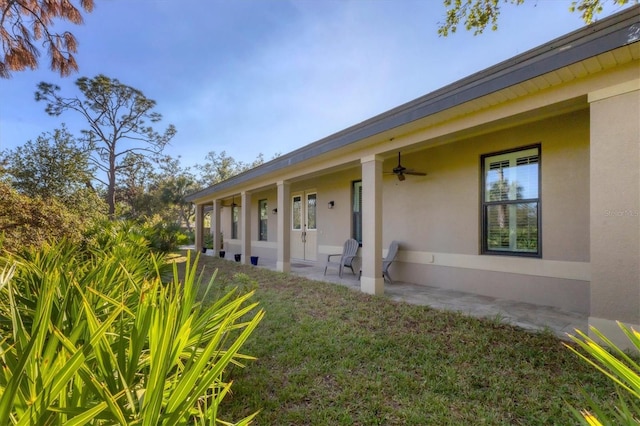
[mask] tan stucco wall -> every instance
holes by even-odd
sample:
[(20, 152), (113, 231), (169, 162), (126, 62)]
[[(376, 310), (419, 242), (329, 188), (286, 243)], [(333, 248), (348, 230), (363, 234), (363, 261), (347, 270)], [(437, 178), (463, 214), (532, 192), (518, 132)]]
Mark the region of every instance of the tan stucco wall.
[[(534, 144), (541, 143), (542, 202), (542, 246), (544, 259), (585, 262), (589, 261), (589, 113), (585, 110), (461, 141), (406, 155), (404, 161), (408, 167), (427, 172), (427, 177), (409, 177), (403, 183), (391, 176), (384, 179), (384, 242), (394, 239), (407, 242), (404, 249), (432, 252), (470, 254), (480, 254), (480, 155)], [(394, 161), (386, 161), (385, 170), (393, 169)]]
[(547, 276), (532, 275), (509, 272), (502, 272), (462, 267), (454, 267), (426, 264), (407, 263), (391, 271), (391, 275), (396, 279), (408, 282), (416, 282), (432, 286), (473, 293), (494, 297), (520, 301), (547, 306), (552, 306), (567, 310), (588, 314), (590, 305), (589, 288), (589, 282), (585, 281)]
[[(327, 250), (324, 246), (335, 246), (340, 247), (339, 252), (345, 240), (351, 237), (352, 233), (351, 228), (351, 186), (353, 181), (360, 180), (360, 172), (357, 168), (351, 170), (339, 172), (320, 179), (314, 180), (318, 195), (318, 239), (319, 253), (335, 252), (335, 250)], [(329, 201), (334, 201), (335, 205), (332, 209), (327, 208)]]
[[(554, 306), (589, 313), (589, 113), (587, 109), (463, 140), (407, 155), (403, 159), (404, 166), (429, 173), (426, 177), (409, 177), (401, 183), (392, 176), (385, 178), (383, 212), (384, 246), (394, 239), (402, 242), (400, 261), (391, 271), (401, 280)], [(480, 255), (480, 155), (541, 143), (542, 259), (516, 259), (512, 257)], [(386, 161), (385, 170), (393, 168), (396, 161)]]
[(590, 93), (591, 125), (591, 258), (592, 274), (590, 323), (602, 324), (604, 320), (618, 320), (636, 325), (640, 323), (640, 110), (640, 79), (629, 85), (618, 87), (619, 91)]

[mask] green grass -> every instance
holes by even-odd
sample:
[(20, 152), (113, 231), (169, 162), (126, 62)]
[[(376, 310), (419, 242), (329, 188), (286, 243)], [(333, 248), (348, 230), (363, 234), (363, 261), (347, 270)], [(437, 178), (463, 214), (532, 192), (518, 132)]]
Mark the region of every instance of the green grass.
[(579, 407), (587, 406), (582, 390), (606, 405), (616, 402), (613, 387), (604, 377), (563, 346), (561, 341), (549, 333), (531, 333), (496, 321), (476, 319), (460, 314), (397, 302), (356, 292), (341, 286), (318, 282), (204, 256), (199, 259), (206, 278), (219, 268), (217, 283), (221, 286), (230, 285), (234, 274), (242, 272), (258, 283), (255, 298), (266, 311), (265, 317), (246, 343), (242, 351), (259, 359), (242, 368), (234, 368), (230, 373), (235, 384), (220, 409), (225, 418), (241, 418), (260, 409), (255, 425), (460, 425), (464, 424), (509, 425), (576, 424), (567, 404)]

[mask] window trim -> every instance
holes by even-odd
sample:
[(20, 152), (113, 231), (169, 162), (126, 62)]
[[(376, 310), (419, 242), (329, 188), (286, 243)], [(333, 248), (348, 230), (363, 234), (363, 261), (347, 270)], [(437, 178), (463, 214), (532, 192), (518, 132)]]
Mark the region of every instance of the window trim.
[[(484, 255), (513, 256), (517, 257), (538, 258), (542, 258), (542, 173), (542, 143), (537, 143), (510, 149), (490, 153), (481, 155), (480, 160), (480, 180), (479, 178), (480, 190), (479, 204), (480, 210), (480, 252)], [(507, 202), (489, 202), (485, 201), (485, 179), (486, 175), (485, 164), (485, 158), (508, 154), (529, 150), (530, 149), (538, 149), (538, 189), (537, 198), (516, 200), (510, 200)], [(533, 203), (537, 203), (537, 227), (538, 233), (537, 252), (531, 252), (492, 250), (488, 248), (487, 235), (488, 230), (487, 221), (487, 207), (491, 205), (506, 204)]]

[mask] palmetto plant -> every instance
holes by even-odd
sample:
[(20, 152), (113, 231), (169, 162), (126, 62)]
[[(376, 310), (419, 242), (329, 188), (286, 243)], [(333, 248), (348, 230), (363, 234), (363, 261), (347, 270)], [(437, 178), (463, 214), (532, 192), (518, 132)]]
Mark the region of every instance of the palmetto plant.
[[(590, 410), (573, 410), (577, 418), (585, 425), (591, 426), (636, 425), (640, 424), (640, 366), (636, 357), (635, 359), (617, 346), (601, 332), (595, 328), (591, 327), (591, 331), (594, 335), (595, 339), (576, 329), (577, 336), (568, 336), (583, 349), (585, 353), (580, 352), (571, 346), (565, 345), (580, 357), (605, 375), (616, 384), (618, 389), (619, 403), (614, 410), (609, 410), (587, 397), (590, 404)], [(640, 332), (628, 327), (619, 321), (618, 325), (636, 350), (640, 350)]]
[[(251, 292), (237, 296), (232, 290), (209, 306), (200, 305), (196, 299), (199, 281), (196, 275), (196, 263), (188, 257), (183, 280), (174, 265), (170, 280), (161, 280), (167, 274), (164, 260), (151, 254), (135, 233), (118, 233), (102, 240), (100, 250), (82, 251), (65, 242), (47, 246), (22, 258), (11, 257), (0, 260), (0, 416), (15, 425), (83, 424), (160, 425), (195, 424), (218, 425), (218, 405), (231, 386), (224, 375), (230, 364), (240, 364), (251, 357), (239, 353), (240, 348), (264, 315), (255, 302), (250, 304)], [(249, 424), (252, 416), (237, 424)]]

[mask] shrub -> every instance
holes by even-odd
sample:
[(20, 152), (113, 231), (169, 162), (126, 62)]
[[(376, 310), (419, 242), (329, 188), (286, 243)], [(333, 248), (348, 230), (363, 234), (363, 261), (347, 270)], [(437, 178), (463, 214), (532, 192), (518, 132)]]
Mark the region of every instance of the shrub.
[(146, 219), (142, 224), (142, 228), (144, 233), (148, 239), (152, 248), (165, 253), (176, 250), (181, 245), (189, 243), (189, 236), (182, 232), (182, 228), (177, 223), (169, 223), (164, 221), (160, 216), (156, 215)]
[[(40, 198), (30, 198), (17, 192), (4, 182), (0, 182), (0, 233), (4, 234), (3, 243), (0, 249), (12, 252), (18, 252), (26, 248), (38, 248), (47, 240), (64, 238), (79, 245), (83, 240), (85, 231), (89, 229), (97, 219), (102, 216), (98, 204), (87, 202), (83, 214), (70, 209), (55, 198), (45, 200)], [(88, 195), (82, 199), (92, 199)]]
[[(95, 235), (103, 248), (88, 247), (86, 251), (67, 241), (46, 245), (23, 256), (9, 255), (0, 259), (0, 328), (3, 337), (0, 343), (0, 418), (15, 424), (139, 424), (143, 425), (218, 424), (218, 404), (229, 390), (231, 383), (225, 382), (225, 371), (230, 364), (240, 365), (249, 358), (238, 351), (264, 314), (250, 300), (252, 292), (237, 296), (232, 290), (208, 307), (197, 302), (196, 262), (188, 257), (182, 281), (174, 264), (170, 281), (163, 284), (161, 277), (165, 264), (161, 257), (154, 256), (135, 233), (118, 232), (110, 237)], [(251, 416), (238, 424), (249, 423)]]
[[(640, 408), (637, 404), (640, 400), (640, 367), (634, 359), (618, 347), (599, 331), (591, 326), (591, 331), (603, 344), (599, 343), (579, 330), (575, 330), (579, 336), (568, 336), (585, 351), (585, 355), (569, 345), (565, 345), (581, 358), (608, 377), (618, 387), (619, 404), (612, 410), (600, 406), (597, 402), (588, 397), (591, 411), (585, 410), (580, 411), (573, 409), (574, 413), (583, 425), (593, 426), (610, 425), (640, 425)], [(618, 325), (637, 351), (640, 351), (640, 333), (618, 321)]]

